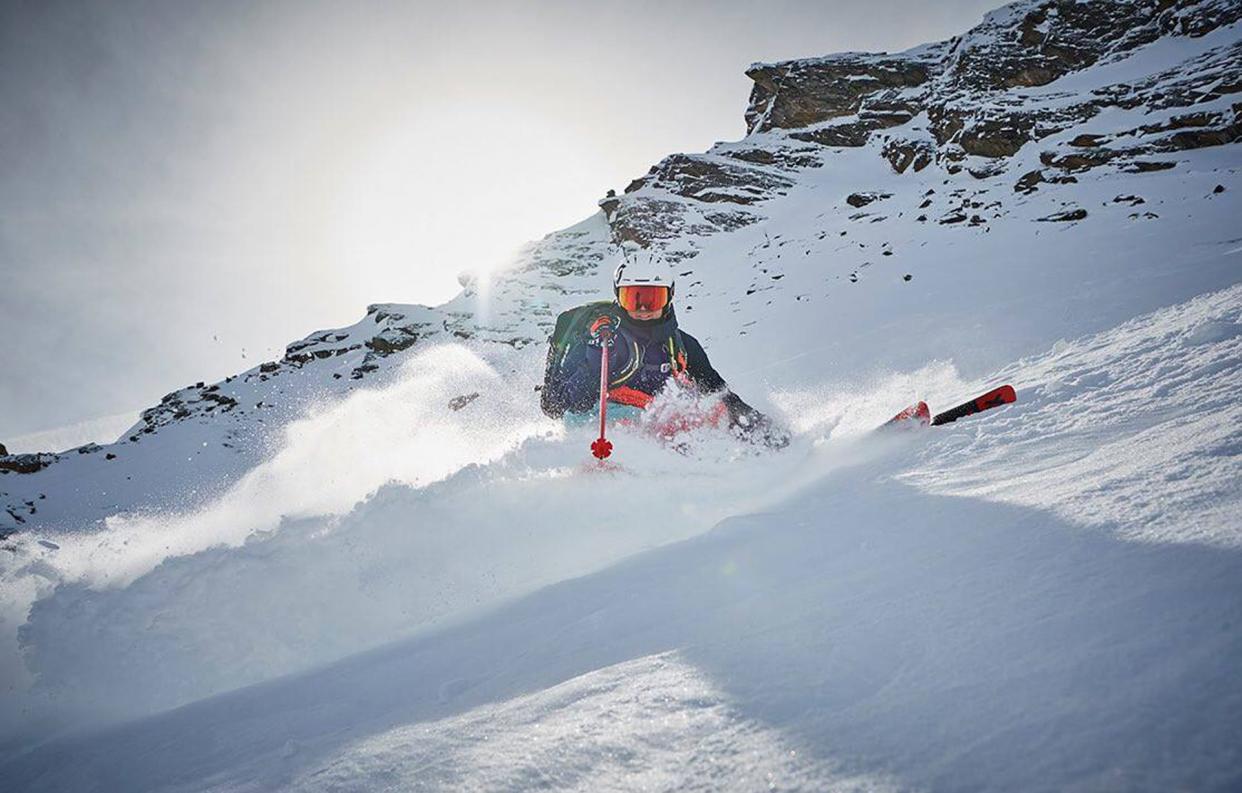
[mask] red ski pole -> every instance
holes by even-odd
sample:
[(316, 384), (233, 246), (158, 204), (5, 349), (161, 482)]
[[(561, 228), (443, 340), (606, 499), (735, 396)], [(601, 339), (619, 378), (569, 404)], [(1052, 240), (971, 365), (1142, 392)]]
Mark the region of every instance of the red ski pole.
[(601, 369), (599, 415), (599, 436), (591, 445), (591, 450), (594, 456), (601, 461), (610, 456), (614, 444), (606, 439), (606, 419), (609, 376), (609, 348), (612, 336), (611, 329), (606, 326), (598, 329), (601, 345)]

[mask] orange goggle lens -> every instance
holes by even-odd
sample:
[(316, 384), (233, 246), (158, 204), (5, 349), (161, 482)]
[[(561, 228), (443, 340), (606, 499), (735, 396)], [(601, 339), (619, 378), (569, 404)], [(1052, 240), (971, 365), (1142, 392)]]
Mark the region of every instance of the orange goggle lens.
[(627, 311), (641, 310), (646, 311), (662, 310), (669, 303), (670, 291), (666, 286), (634, 285), (618, 287), (618, 303)]

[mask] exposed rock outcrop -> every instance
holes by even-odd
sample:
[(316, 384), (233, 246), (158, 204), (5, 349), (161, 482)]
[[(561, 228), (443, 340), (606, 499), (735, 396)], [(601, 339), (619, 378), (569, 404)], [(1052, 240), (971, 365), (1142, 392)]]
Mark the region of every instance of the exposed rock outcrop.
[(1085, 219), (1088, 215), (1087, 210), (1081, 208), (1069, 209), (1037, 219), (1042, 222), (1071, 222)]
[(0, 473), (30, 474), (41, 470), (56, 462), (60, 455), (44, 453), (32, 453), (0, 456)]
[[(739, 144), (719, 144), (705, 155), (676, 155), (661, 162), (619, 196), (614, 193), (600, 201), (616, 241), (664, 247), (689, 235), (719, 234), (757, 221), (748, 209), (782, 196), (789, 171), (819, 167), (834, 149), (864, 147), (881, 135), (881, 153), (896, 173), (918, 173), (931, 166), (985, 180), (1005, 174), (1010, 160), (1032, 145), (1046, 170), (1027, 173), (1016, 182), (1018, 193), (1035, 192), (1037, 183), (1072, 183), (1074, 174), (1104, 166), (1131, 173), (1176, 166), (1153, 156), (1236, 142), (1242, 137), (1242, 104), (1227, 105), (1229, 98), (1242, 92), (1242, 42), (1207, 48), (1187, 64), (1119, 72), (1118, 77), (1059, 88), (1062, 80), (1091, 67), (1120, 61), (1162, 37), (1202, 38), (1242, 18), (1242, 3), (1231, 0), (1102, 0), (1085, 4), (1071, 0), (1028, 0), (1000, 8), (962, 36), (895, 54), (850, 53), (751, 66), (746, 73), (754, 82), (745, 116), (749, 137)], [(1090, 132), (1060, 140), (1058, 134), (1089, 122), (1107, 109), (1135, 110), (1164, 111), (1162, 116), (1127, 129)], [(694, 250), (672, 251), (673, 258), (694, 256)], [(941, 222), (960, 222), (953, 214)]]
[(928, 141), (915, 141), (899, 138), (889, 139), (885, 144), (882, 151), (883, 155), (890, 163), (894, 171), (900, 174), (905, 172), (908, 168), (912, 168), (914, 172), (920, 172), (934, 161), (936, 154), (935, 147)]
[[(1010, 157), (1031, 140), (1039, 140), (1091, 117), (1107, 106), (1188, 106), (1204, 95), (1242, 90), (1242, 73), (1237, 52), (1227, 51), (1203, 64), (1211, 75), (1187, 75), (1183, 85), (1150, 84), (1102, 86), (1091, 101), (1066, 104), (1062, 101), (1034, 101), (1014, 89), (1041, 87), (1106, 58), (1115, 59), (1164, 35), (1202, 36), (1242, 17), (1242, 4), (1220, 0), (1197, 2), (1075, 2), (1051, 0), (1040, 3), (1018, 3), (989, 14), (983, 23), (961, 37), (896, 55), (849, 54), (775, 64), (756, 64), (746, 72), (755, 82), (746, 116), (749, 131), (789, 130), (791, 137), (828, 146), (861, 146), (878, 129), (902, 125), (925, 111), (942, 157), (968, 155), (989, 158)], [(1171, 136), (1163, 147), (1217, 145), (1238, 139), (1233, 119), (1198, 116), (1203, 129)], [(896, 144), (884, 153), (899, 173), (916, 162), (916, 150)]]
[(748, 205), (762, 201), (793, 185), (792, 181), (770, 170), (730, 161), (725, 158), (697, 155), (676, 154), (664, 159), (650, 170), (647, 175), (631, 183), (624, 191), (628, 194), (644, 187), (662, 189), (674, 194), (708, 203), (730, 203)]
[(860, 208), (879, 200), (890, 198), (892, 194), (876, 192), (860, 192), (850, 194), (846, 199), (846, 203), (855, 208)]
[(749, 132), (762, 132), (774, 129), (798, 129), (846, 116), (875, 117), (886, 115), (898, 124), (911, 119), (917, 112), (917, 106), (909, 101), (902, 90), (926, 84), (936, 61), (931, 57), (925, 62), (909, 58), (851, 54), (773, 64), (753, 64), (746, 73), (755, 83), (745, 117)]

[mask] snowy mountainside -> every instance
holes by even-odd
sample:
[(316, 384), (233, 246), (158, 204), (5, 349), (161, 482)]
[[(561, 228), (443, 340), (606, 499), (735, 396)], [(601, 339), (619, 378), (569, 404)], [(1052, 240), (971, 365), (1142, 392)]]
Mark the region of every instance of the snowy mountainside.
[[(663, 160), (589, 218), (531, 245), (508, 272), (463, 277), (463, 294), (441, 307), (377, 305), (354, 327), (314, 333), (248, 373), (171, 393), (114, 444), (1, 458), (0, 673), (6, 678), (0, 781), (72, 790), (109, 778), (131, 789), (406, 787), (631, 787), (641, 778), (660, 790), (752, 779), (799, 789), (1019, 787), (1227, 788), (1238, 781), (1226, 739), (1238, 725), (1239, 590), (1242, 345), (1241, 6), (1207, 2), (1015, 2), (961, 37), (896, 54), (851, 53), (754, 67), (746, 138)], [(790, 450), (768, 457), (721, 437), (693, 438), (689, 456), (621, 431), (614, 472), (584, 467), (589, 432), (546, 421), (536, 405), (546, 337), (559, 310), (606, 294), (618, 241), (658, 248), (678, 272), (678, 314), (737, 392), (796, 431)], [(878, 441), (864, 432), (917, 397), (940, 409), (1002, 380), (1018, 386), (1019, 404), (930, 434)], [(133, 725), (32, 746), (67, 729), (137, 718)], [(952, 715), (943, 730), (914, 731), (939, 713)], [(600, 521), (595, 515), (633, 508), (634, 520)]]

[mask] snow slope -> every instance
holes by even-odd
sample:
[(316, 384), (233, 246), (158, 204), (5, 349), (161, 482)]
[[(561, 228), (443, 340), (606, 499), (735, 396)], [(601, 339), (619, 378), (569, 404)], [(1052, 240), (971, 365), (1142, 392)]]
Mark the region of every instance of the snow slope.
[[(1034, 378), (1056, 360), (1077, 356), (1072, 385), (1039, 386), (1009, 412), (938, 431), (850, 437), (789, 450), (806, 478), (765, 508), (718, 522), (708, 532), (533, 592), (372, 652), (83, 737), (58, 741), (4, 766), (5, 777), (19, 788), (267, 790), (482, 789), (712, 789), (769, 785), (779, 789), (1230, 789), (1238, 784), (1242, 694), (1235, 672), (1242, 659), (1242, 558), (1235, 549), (1180, 542), (1135, 542), (1123, 536), (1134, 523), (1124, 515), (1072, 520), (1013, 496), (1039, 494), (1047, 460), (1072, 458), (1081, 434), (1112, 421), (1104, 375), (1129, 359), (1109, 331), (1014, 366), (1015, 379)], [(298, 610), (324, 634), (350, 629), (370, 614), (350, 581), (386, 586), (374, 567), (343, 559), (342, 542), (401, 550), (376, 536), (395, 524), (362, 511), (327, 533), (307, 531), (297, 560), (277, 537), (248, 543), (245, 563), (281, 597), (279, 606), (235, 585), (242, 561), (210, 556), (163, 569), (161, 615), (170, 618), (208, 590), (238, 649), (258, 646), (247, 623), (269, 628), (254, 607), (262, 601), (290, 627)], [(551, 535), (598, 544), (606, 529), (560, 525), (579, 507), (562, 487), (531, 488), (518, 504), (495, 492), (541, 476), (607, 497), (652, 484), (648, 467), (609, 474), (552, 468), (529, 448), (489, 485), (476, 476), (455, 477), (444, 485), (462, 499), (508, 502), (510, 539), (472, 536), (497, 524), (456, 509), (440, 525), (436, 566), (452, 566), (456, 552), (470, 559), (469, 570), (447, 572), (434, 588), (488, 590), (478, 569), (503, 556), (509, 576), (547, 570), (549, 550), (522, 520), (537, 512)], [(1221, 324), (1237, 324), (1241, 286), (1138, 319), (1125, 329), (1131, 343), (1186, 345), (1236, 365), (1238, 334), (1222, 336)], [(994, 492), (978, 492), (982, 468), (962, 475), (977, 492), (941, 477), (936, 494), (920, 485), (967, 449), (987, 457), (1012, 447), (1026, 452), (986, 477)], [(1105, 431), (1119, 445), (1176, 425), (1189, 400), (1172, 399), (1163, 408), (1128, 415), (1127, 426)], [(217, 661), (162, 653), (133, 674), (137, 680), (195, 679)], [(112, 594), (112, 605), (79, 599), (82, 625), (133, 610), (153, 596), (133, 587)], [(1067, 430), (1042, 434), (1026, 426), (1058, 414), (1068, 391), (1081, 408)], [(367, 509), (414, 517), (422, 511), (395, 506), (399, 490), (381, 493)], [(1205, 502), (1236, 499), (1235, 480), (1199, 491)], [(333, 582), (332, 600), (350, 605), (335, 615), (313, 593), (324, 578)], [(740, 466), (752, 478), (788, 461), (763, 458)], [(649, 528), (686, 532), (684, 520), (666, 515)], [(400, 564), (400, 574), (428, 583), (436, 573)], [(221, 638), (199, 614), (184, 627)], [(104, 647), (94, 672), (117, 676)], [(146, 653), (171, 644), (168, 635), (142, 643)], [(563, 457), (586, 438), (554, 442)], [(1210, 509), (1192, 524), (1212, 525)], [(1222, 451), (1203, 443), (1203, 458)]]
[[(1, 787), (49, 790), (634, 789), (1231, 789), (1241, 785), (1242, 556), (1239, 387), (1242, 383), (1242, 162), (1236, 142), (1156, 151), (1179, 109), (1152, 102), (1096, 110), (990, 161), (941, 142), (928, 110), (851, 146), (810, 143), (779, 127), (667, 161), (588, 220), (539, 241), (495, 281), (465, 277), (463, 295), (443, 307), (373, 306), (359, 324), (294, 342), (285, 357), (219, 383), (171, 393), (117, 443), (17, 461), (40, 469), (0, 475), (12, 531), (0, 563)], [(547, 330), (557, 311), (606, 291), (617, 239), (637, 236), (663, 250), (679, 272), (679, 315), (738, 393), (791, 425), (796, 440), (781, 454), (764, 454), (725, 437), (698, 435), (681, 451), (620, 429), (614, 469), (588, 465), (589, 430), (546, 421), (535, 404)], [(1234, 21), (1200, 34), (1160, 33), (1041, 86), (963, 94), (947, 70), (893, 100), (931, 89), (984, 116), (1006, 106), (1058, 115), (1093, 98), (1214, 78), (1242, 37)], [(917, 397), (941, 410), (1000, 381), (1017, 386), (1019, 404), (936, 430), (878, 436), (868, 430)], [(1019, 2), (961, 39), (890, 58), (969, 60), (1044, 7)], [(934, 152), (926, 167), (897, 170), (888, 153), (898, 134)], [(1100, 162), (1056, 175), (1066, 151), (1082, 148)], [(1205, 115), (1229, 113), (1230, 94), (1200, 94)], [(1070, 144), (1083, 136), (1122, 142), (1111, 153)]]

